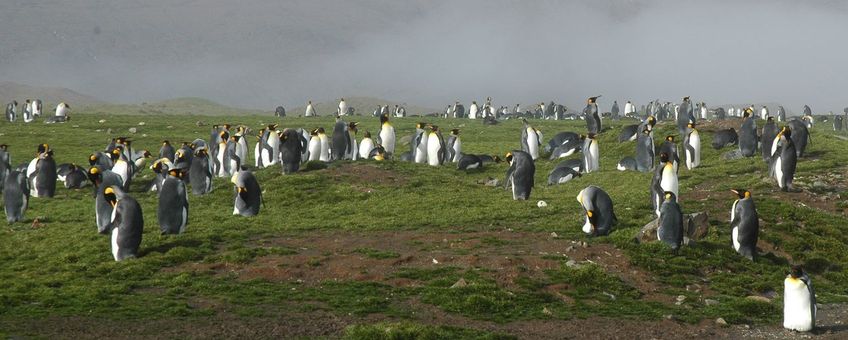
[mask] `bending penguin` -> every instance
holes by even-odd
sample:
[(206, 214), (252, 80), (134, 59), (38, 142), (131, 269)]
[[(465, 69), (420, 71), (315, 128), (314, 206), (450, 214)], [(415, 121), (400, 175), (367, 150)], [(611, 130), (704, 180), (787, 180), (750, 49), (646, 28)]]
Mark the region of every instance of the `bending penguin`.
[(3, 192), (4, 205), (7, 222), (11, 224), (22, 220), (25, 212), (27, 210), (30, 193), (29, 191), (25, 174), (18, 171), (12, 171), (5, 176)]
[(234, 185), (235, 194), (233, 215), (239, 215), (248, 217), (258, 215), (262, 201), (262, 196), (259, 184), (252, 172), (246, 170), (238, 171), (238, 172), (231, 177), (231, 181)]
[(159, 199), (157, 215), (160, 228), (162, 234), (179, 234), (184, 232), (187, 224), (189, 206), (185, 184), (182, 178), (184, 175), (184, 168), (177, 166), (168, 170), (168, 177), (165, 179), (159, 192)]
[(806, 332), (814, 330), (817, 313), (816, 299), (815, 292), (810, 277), (806, 274), (801, 266), (793, 266), (790, 273), (784, 281), (784, 295), (783, 324), (784, 328), (795, 331)]
[(138, 256), (138, 250), (142, 240), (144, 222), (142, 209), (140, 205), (135, 199), (128, 195), (123, 190), (119, 185), (113, 185), (103, 189), (104, 198), (112, 208), (110, 215), (110, 221), (113, 226), (111, 230), (111, 251), (115, 261), (120, 261)]
[(535, 165), (530, 154), (526, 152), (517, 150), (511, 152), (506, 154), (506, 160), (510, 166), (506, 172), (505, 187), (511, 189), (512, 195), (514, 200), (525, 200), (529, 199), (531, 191), (534, 185)]
[(612, 228), (618, 221), (614, 212), (612, 200), (606, 192), (597, 186), (591, 185), (581, 190), (576, 199), (581, 205), (585, 212), (586, 220), (582, 229), (584, 233), (593, 236), (599, 236), (608, 235)]
[(735, 251), (741, 255), (753, 261), (757, 254), (756, 247), (759, 232), (758, 215), (750, 191), (743, 189), (733, 189), (732, 191), (739, 198), (735, 200), (732, 206), (731, 213), (732, 244)]
[[(368, 159), (368, 157), (371, 151), (375, 146), (374, 142), (369, 131), (366, 130), (362, 139), (360, 142), (358, 150), (359, 150), (359, 154), (360, 158), (364, 159)], [(309, 143), (311, 148), (312, 141), (311, 139)]]
[(106, 170), (99, 166), (93, 166), (88, 171), (88, 178), (93, 184), (95, 200), (95, 221), (99, 234), (106, 234), (110, 233), (113, 227), (111, 215), (114, 207), (110, 205), (104, 194), (104, 189), (114, 186), (118, 186), (122, 187), (122, 180), (118, 175), (109, 170)]

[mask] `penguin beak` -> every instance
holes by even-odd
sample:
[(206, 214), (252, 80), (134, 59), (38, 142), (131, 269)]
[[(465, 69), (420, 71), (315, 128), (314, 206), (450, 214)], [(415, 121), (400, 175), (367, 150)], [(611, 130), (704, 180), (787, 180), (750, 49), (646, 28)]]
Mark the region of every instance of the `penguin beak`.
[(740, 193), (736, 190), (732, 189), (730, 191), (734, 193), (734, 194), (738, 196), (739, 194)]

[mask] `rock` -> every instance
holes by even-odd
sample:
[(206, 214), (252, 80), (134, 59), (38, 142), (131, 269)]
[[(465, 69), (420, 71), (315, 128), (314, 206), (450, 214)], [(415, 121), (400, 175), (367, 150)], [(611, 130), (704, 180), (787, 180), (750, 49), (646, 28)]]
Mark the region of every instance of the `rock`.
[(540, 208), (543, 208), (548, 206), (548, 204), (544, 201), (541, 200), (537, 202), (537, 206)]
[(558, 238), (558, 234), (555, 232), (553, 232), (549, 235), (553, 238)]
[(715, 321), (717, 325), (723, 326), (727, 326), (729, 324), (722, 318), (717, 318)]
[(106, 131), (107, 134), (112, 134), (112, 129), (110, 128), (109, 127)]
[(485, 186), (496, 187), (500, 184), (499, 180), (496, 178), (489, 178), (489, 179), (485, 181)]
[(822, 189), (827, 187), (826, 183), (822, 181), (818, 180), (813, 182), (812, 187), (815, 188)]
[(572, 260), (568, 260), (566, 263), (566, 266), (570, 268), (579, 268), (580, 266), (576, 261)]
[(201, 127), (206, 125), (207, 124), (202, 121), (197, 121), (196, 124), (197, 127)]
[(724, 153), (719, 157), (723, 160), (735, 160), (744, 158), (744, 157), (739, 149), (735, 149)]
[(137, 128), (133, 127), (132, 127), (128, 129), (129, 132), (134, 134), (137, 133)]
[(453, 289), (458, 288), (462, 288), (468, 286), (468, 283), (462, 278), (461, 278), (449, 288)]
[(97, 122), (101, 123), (101, 124), (106, 122), (106, 120), (105, 119), (101, 119)]
[(142, 126), (146, 125), (146, 123), (142, 121), (142, 122), (137, 123), (139, 124), (137, 125)]
[(575, 247), (573, 246), (568, 246), (565, 250), (566, 252), (570, 252), (574, 251)]
[(709, 299), (705, 299), (704, 301), (705, 305), (710, 306), (718, 305), (719, 303), (719, 301), (717, 300)]
[(768, 298), (761, 296), (751, 295), (753, 296), (747, 296), (746, 299), (757, 301), (765, 303), (771, 303), (771, 300)]
[(686, 300), (686, 296), (682, 295), (678, 295), (676, 299), (676, 305), (680, 305)]
[(542, 311), (543, 314), (546, 315), (553, 315), (553, 313), (546, 307), (544, 307)]
[(434, 257), (432, 260), (433, 264), (439, 264), (439, 260), (438, 262)]

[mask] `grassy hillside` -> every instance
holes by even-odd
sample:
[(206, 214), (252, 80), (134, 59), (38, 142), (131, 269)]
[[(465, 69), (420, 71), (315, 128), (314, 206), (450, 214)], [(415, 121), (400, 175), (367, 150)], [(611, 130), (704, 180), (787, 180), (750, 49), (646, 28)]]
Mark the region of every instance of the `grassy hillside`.
[(102, 101), (87, 95), (81, 94), (75, 91), (65, 88), (55, 87), (33, 86), (12, 82), (5, 81), (0, 83), (0, 100), (3, 104), (4, 110), (7, 103), (17, 100), (19, 105), (23, 105), (26, 99), (39, 99), (43, 100), (45, 112), (51, 113), (59, 102), (64, 102), (68, 103), (73, 107), (78, 106), (92, 106), (102, 104)]
[[(634, 144), (616, 142), (621, 122), (607, 122), (613, 128), (601, 135), (601, 170), (552, 188), (543, 185), (557, 161), (537, 161), (536, 186), (529, 201), (513, 201), (506, 190), (477, 183), (489, 177), (502, 179), (508, 165), (498, 163), (478, 172), (459, 172), (451, 165), (438, 167), (389, 161), (336, 162), (325, 168), (284, 176), (277, 167), (256, 171), (266, 201), (259, 216), (248, 218), (232, 216), (233, 187), (227, 179), (216, 179), (214, 192), (205, 196), (190, 196), (190, 216), (186, 234), (160, 237), (156, 217), (157, 195), (140, 191), (152, 176), (147, 169), (134, 181), (131, 194), (142, 204), (146, 224), (140, 258), (118, 263), (111, 259), (109, 238), (96, 232), (91, 191), (58, 189), (55, 199), (32, 198), (26, 221), (0, 229), (0, 335), (5, 336), (193, 336), (330, 337), (372, 338), (376, 336), (479, 337), (555, 337), (563, 332), (586, 332), (582, 322), (636, 328), (639, 322), (654, 322), (675, 333), (703, 320), (721, 318), (732, 324), (776, 325), (781, 319), (783, 280), (791, 263), (806, 263), (815, 283), (820, 304), (844, 303), (848, 298), (848, 220), (845, 213), (846, 141), (820, 125), (815, 128), (808, 155), (799, 162), (797, 179), (802, 192), (782, 193), (765, 177), (766, 167), (759, 157), (724, 162), (710, 146), (712, 126), (704, 127), (702, 166), (692, 171), (680, 169), (681, 204), (685, 212), (707, 211), (710, 225), (707, 236), (673, 256), (662, 244), (635, 244), (633, 237), (653, 217), (648, 195), (650, 174), (615, 171), (617, 160), (633, 153)], [(211, 123), (243, 124), (254, 127), (274, 122), (284, 127), (324, 127), (331, 131), (332, 117), (279, 119), (265, 115), (217, 116), (154, 114), (143, 116), (78, 112), (71, 123), (51, 125), (0, 122), (0, 143), (8, 143), (14, 165), (30, 160), (38, 143), (51, 143), (57, 162), (85, 163), (90, 152), (102, 149), (111, 137), (129, 135), (137, 149), (148, 148), (155, 154), (161, 140), (182, 141), (208, 137)], [(734, 198), (730, 188), (748, 188), (753, 192), (761, 219), (760, 257), (755, 263), (737, 255), (730, 246), (729, 211)], [(461, 128), (464, 152), (499, 154), (518, 148), (521, 123), (515, 120), (488, 127), (477, 121), (428, 119), (444, 129)], [(591, 184), (604, 188), (612, 197), (620, 223), (609, 237), (588, 238), (582, 234), (583, 212), (575, 198), (579, 190)], [(532, 122), (549, 138), (559, 131), (584, 131), (584, 122)], [(399, 137), (410, 134), (420, 117), (394, 120)], [(358, 117), (364, 130), (377, 131), (379, 123), (375, 118)], [(660, 124), (657, 138), (676, 130), (672, 125)], [(539, 200), (547, 201), (547, 208), (536, 207)]]

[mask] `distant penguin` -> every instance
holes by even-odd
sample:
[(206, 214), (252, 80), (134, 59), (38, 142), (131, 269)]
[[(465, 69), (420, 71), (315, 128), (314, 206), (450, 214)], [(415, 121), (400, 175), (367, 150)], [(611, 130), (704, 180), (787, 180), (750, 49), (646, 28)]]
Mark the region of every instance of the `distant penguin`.
[(599, 187), (591, 185), (581, 190), (576, 198), (584, 210), (586, 218), (582, 231), (587, 234), (593, 236), (599, 236), (608, 235), (614, 225), (617, 224), (617, 218), (614, 212), (613, 203), (609, 195)]
[(185, 184), (182, 179), (183, 175), (183, 168), (173, 168), (169, 170), (168, 177), (165, 179), (159, 192), (159, 198), (157, 216), (160, 228), (162, 234), (180, 234), (184, 232), (188, 221), (189, 205)]
[(18, 104), (17, 101), (13, 101), (9, 103), (8, 103), (6, 107), (6, 111), (5, 112), (7, 121), (11, 122), (15, 122), (17, 118), (17, 108)]
[[(8, 150), (8, 145), (4, 144), (0, 144), (0, 191), (1, 193), (4, 187), (4, 183), (6, 178), (12, 170), (11, 163), (11, 156)], [(24, 174), (25, 178), (27, 176)]]
[(683, 147), (684, 149), (686, 166), (688, 170), (692, 170), (700, 165), (701, 157), (701, 144), (700, 135), (694, 123), (687, 124), (687, 128), (684, 136)]
[(460, 131), (459, 129), (452, 129), (449, 136), (448, 140), (446, 144), (446, 154), (447, 152), (446, 162), (458, 162), (462, 153), (462, 146), (461, 139), (459, 135)]
[(619, 106), (616, 100), (614, 102), (610, 110), (611, 117), (616, 118), (618, 118), (619, 114)]
[(731, 211), (731, 237), (733, 248), (741, 255), (753, 261), (757, 254), (756, 247), (758, 240), (759, 228), (758, 215), (750, 191), (743, 189), (730, 190), (739, 198), (734, 201)]
[(535, 167), (532, 156), (525, 151), (515, 150), (506, 154), (506, 160), (510, 166), (509, 167), (506, 174), (505, 185), (512, 193), (513, 200), (526, 200), (530, 198), (531, 191), (534, 185)]
[(780, 122), (786, 122), (786, 112), (782, 105), (778, 107), (777, 116), (777, 121)]
[(63, 117), (67, 118), (70, 112), (70, 106), (63, 102), (62, 102), (57, 105), (57, 107), (55, 111), (55, 116), (58, 117)]
[(328, 162), (331, 160), (330, 149), (330, 138), (327, 136), (323, 127), (319, 127), (317, 131), (317, 137), (319, 148), (319, 153), (318, 151), (319, 156), (318, 160), (324, 162)]
[(689, 123), (695, 123), (696, 121), (693, 112), (693, 107), (689, 97), (688, 96), (683, 98), (683, 102), (681, 104), (679, 108), (679, 113), (677, 117), (677, 125), (679, 133), (682, 135), (685, 133), (686, 127)]
[(144, 226), (143, 213), (140, 204), (117, 185), (102, 189), (105, 199), (111, 207), (110, 221), (113, 226), (111, 229), (111, 251), (115, 261), (120, 261), (138, 256), (138, 252), (143, 236), (143, 224)]
[(559, 145), (553, 148), (549, 157), (550, 160), (567, 157), (577, 152), (583, 152), (584, 146), (586, 145), (587, 135), (580, 135), (575, 138), (572, 138), (565, 140)]
[(758, 138), (757, 137), (757, 127), (755, 117), (753, 116), (753, 112), (750, 108), (746, 108), (743, 115), (743, 120), (738, 135), (738, 143), (741, 154), (745, 157), (751, 157), (755, 155), (757, 151)]
[(636, 114), (636, 107), (632, 102), (628, 100), (625, 104), (624, 109), (624, 116), (627, 117), (634, 117)]
[(802, 108), (803, 116), (812, 116), (811, 108), (807, 105), (804, 105), (803, 110)]
[(803, 157), (810, 138), (808, 127), (799, 119), (796, 118), (789, 121), (787, 126), (791, 129), (791, 138), (793, 142), (798, 158)]
[(112, 228), (112, 216), (113, 206), (109, 204), (104, 195), (104, 190), (109, 187), (114, 186), (122, 186), (122, 179), (116, 174), (108, 170), (98, 166), (94, 166), (88, 169), (88, 178), (93, 184), (95, 200), (95, 221), (99, 234), (107, 234), (111, 232)]
[(523, 126), (521, 137), (521, 150), (529, 154), (534, 162), (539, 156), (539, 147), (541, 144), (541, 139), (537, 132), (537, 130), (531, 126), (526, 119), (522, 119), (524, 125)]
[(684, 233), (683, 218), (681, 209), (676, 200), (676, 194), (667, 191), (663, 193), (663, 201), (660, 210), (657, 232), (658, 239), (671, 247), (673, 252), (677, 252), (682, 245)]
[(159, 159), (163, 158), (167, 158), (168, 159), (172, 162), (174, 162), (175, 154), (175, 150), (168, 140), (164, 140), (162, 141), (162, 145), (160, 148), (158, 156)]
[(457, 164), (457, 169), (460, 170), (483, 169), (483, 161), (479, 156), (471, 154), (462, 154)]
[[(359, 152), (360, 158), (364, 159), (368, 159), (368, 156), (375, 145), (373, 140), (369, 131), (366, 130), (361, 141), (359, 145)], [(310, 147), (312, 143), (310, 139)]]
[(793, 331), (806, 332), (812, 331), (815, 327), (817, 315), (816, 296), (810, 277), (806, 274), (801, 266), (793, 266), (790, 273), (784, 281), (784, 291), (783, 298), (784, 302), (783, 315), (783, 327)]
[(773, 117), (769, 116), (766, 121), (761, 131), (760, 138), (760, 145), (762, 157), (767, 164), (771, 158), (771, 147), (774, 140), (778, 133), (778, 129)]
[(772, 173), (778, 184), (779, 188), (783, 191), (789, 191), (792, 185), (796, 168), (797, 154), (795, 150), (795, 146), (791, 137), (792, 133), (792, 129), (786, 126), (777, 134), (773, 147), (774, 152), (772, 156), (770, 168)]
[[(359, 123), (357, 122), (349, 122), (348, 124), (347, 135), (349, 142), (350, 147), (348, 151), (345, 156), (345, 159), (352, 160), (356, 161), (359, 157), (358, 144), (357, 145), (356, 134), (358, 133), (358, 129)], [(304, 144), (305, 149), (305, 143)]]
[(68, 168), (68, 172), (64, 175), (64, 185), (66, 189), (80, 189), (86, 186), (87, 182), (87, 176), (86, 171), (75, 164), (70, 164)]
[(427, 151), (428, 142), (429, 138), (429, 131), (430, 127), (426, 123), (420, 122), (416, 124), (416, 131), (411, 142), (411, 147), (410, 149), (413, 162), (421, 164), (426, 163), (428, 158)]
[(671, 135), (668, 135), (658, 149), (658, 153), (666, 153), (673, 165), (673, 168), (676, 174), (678, 172), (680, 160), (677, 146), (675, 136)]
[(283, 118), (286, 117), (286, 111), (284, 107), (282, 106), (277, 106), (275, 109), (275, 116)]
[(833, 123), (833, 130), (838, 132), (843, 130), (843, 116), (839, 115), (832, 115)]
[(545, 146), (544, 149), (547, 152), (553, 152), (554, 149), (564, 144), (578, 140), (582, 140), (576, 145), (582, 146), (582, 142), (583, 137), (579, 134), (574, 132), (567, 131), (563, 131), (558, 133), (551, 138)]
[(298, 171), (301, 163), (302, 150), (307, 147), (306, 141), (298, 131), (294, 129), (288, 128), (283, 130), (281, 140), (280, 153), (280, 157), (282, 165), (282, 172), (285, 174), (290, 174)]
[(557, 167), (552, 170), (549, 174), (547, 184), (548, 186), (565, 183), (573, 179), (581, 176), (581, 174), (572, 168), (568, 167)]
[(597, 134), (602, 131), (601, 122), (596, 101), (600, 96), (596, 96), (594, 97), (589, 97), (587, 100), (587, 104), (583, 111), (584, 117), (586, 121), (587, 127), (587, 132), (591, 134)]
[(394, 154), (395, 148), (395, 129), (389, 121), (388, 115), (380, 115), (380, 125), (381, 123), (380, 131), (378, 137), (377, 143), (381, 145), (389, 155)]
[[(211, 169), (210, 159), (206, 149), (200, 149), (195, 151), (191, 166), (189, 170), (189, 182), (191, 186), (192, 193), (195, 195), (203, 195), (213, 191), (213, 176)], [(169, 169), (164, 169), (163, 175), (157, 175), (163, 182), (167, 177), (167, 173)]]
[(760, 112), (760, 119), (765, 120), (769, 118), (770, 117), (768, 108), (766, 106), (762, 106)]
[(737, 132), (732, 128), (728, 128), (730, 129), (716, 131), (713, 136), (712, 147), (717, 150), (729, 145), (734, 145), (738, 144), (738, 137)]
[(599, 167), (599, 161), (600, 157), (599, 152), (599, 146), (595, 135), (591, 133), (585, 138), (582, 150), (584, 167), (586, 173), (588, 173), (600, 170)]
[(35, 171), (29, 175), (30, 193), (30, 197), (45, 197), (52, 198), (55, 194), (57, 178), (57, 170), (55, 161), (53, 158), (53, 151), (48, 148), (48, 149), (38, 155), (35, 167)]
[(22, 220), (27, 209), (30, 194), (25, 174), (18, 171), (10, 171), (5, 177), (3, 187), (3, 191), (4, 205), (7, 222), (11, 224)]
[(257, 180), (251, 171), (243, 170), (237, 172), (232, 176), (231, 181), (234, 185), (235, 194), (233, 215), (239, 215), (247, 217), (258, 215), (262, 202), (262, 193)]
[(344, 99), (345, 98), (341, 98), (338, 105), (338, 114), (339, 116), (343, 116), (348, 115), (348, 109), (349, 109), (348, 105)]
[(443, 164), (446, 159), (446, 149), (444, 140), (440, 130), (439, 130), (438, 126), (430, 125), (430, 132), (428, 133), (427, 154), (428, 164), (432, 166), (438, 166)]
[(471, 119), (476, 119), (478, 118), (479, 110), (480, 112), (479, 107), (476, 101), (472, 101), (472, 103), (470, 107), (469, 106), (469, 111), (468, 118)]
[(24, 108), (22, 111), (22, 115), (25, 123), (29, 123), (33, 121), (35, 117), (32, 113), (32, 104), (30, 100), (26, 99), (24, 106)]
[(337, 116), (333, 131), (331, 151), (331, 160), (341, 160), (345, 159), (345, 155), (349, 154), (351, 149), (350, 140), (348, 133), (348, 123)]
[(639, 124), (633, 124), (631, 125), (623, 126), (618, 138), (619, 143), (629, 141), (635, 141), (638, 137), (638, 132)]
[(43, 111), (43, 103), (41, 99), (34, 99), (32, 103), (32, 111), (34, 116), (37, 117), (41, 116)]
[(311, 100), (309, 100), (305, 110), (304, 116), (307, 117), (317, 116), (317, 115)]

